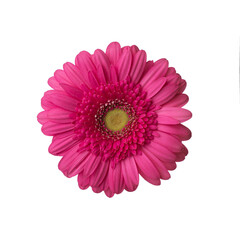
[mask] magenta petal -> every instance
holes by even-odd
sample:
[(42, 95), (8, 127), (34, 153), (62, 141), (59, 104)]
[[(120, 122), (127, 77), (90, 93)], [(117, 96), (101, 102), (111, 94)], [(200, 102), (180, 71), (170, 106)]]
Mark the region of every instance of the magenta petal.
[(158, 111), (158, 115), (161, 116), (167, 116), (175, 119), (181, 122), (183, 122), (191, 118), (192, 116), (191, 112), (188, 110), (182, 108), (174, 107), (164, 107), (159, 110)]
[(124, 188), (124, 182), (121, 169), (121, 164), (116, 164), (115, 168), (114, 168), (110, 166), (109, 169), (109, 175), (108, 182), (110, 190), (114, 193), (116, 193), (118, 194), (122, 192)]
[(48, 79), (48, 82), (49, 86), (56, 90), (63, 90), (59, 83), (55, 78), (56, 77), (52, 77)]
[(168, 67), (168, 61), (165, 59), (161, 59), (154, 63), (155, 64), (151, 68), (143, 77), (140, 81), (140, 83), (143, 87), (144, 86), (150, 81), (150, 82), (154, 82), (155, 80), (161, 78), (159, 77), (164, 77), (167, 71)]
[(83, 91), (81, 89), (71, 86), (70, 85), (61, 83), (62, 84), (60, 84), (63, 90), (70, 96), (78, 100), (81, 100), (83, 96)]
[(181, 151), (183, 147), (181, 141), (177, 138), (173, 136), (170, 134), (163, 132), (161, 132), (160, 135), (160, 137), (155, 137), (153, 141), (152, 142), (153, 145), (155, 143), (161, 145), (165, 147), (171, 151), (174, 152), (179, 152)]
[(176, 136), (181, 140), (183, 141), (188, 140), (191, 138), (191, 131), (186, 127), (181, 124), (177, 124), (179, 125), (159, 125), (158, 128), (159, 131), (168, 133)]
[(109, 161), (101, 161), (99, 164), (99, 165), (95, 171), (91, 176), (90, 180), (91, 186), (95, 186), (96, 187), (102, 185), (104, 184), (102, 184), (104, 180), (105, 179), (108, 172), (109, 166)]
[(80, 173), (83, 169), (84, 164), (83, 163), (88, 155), (89, 155), (89, 152), (85, 151), (81, 152), (78, 151), (79, 146), (77, 145), (75, 145), (72, 149), (67, 152), (61, 160), (58, 165), (59, 170), (61, 170), (65, 176), (70, 177), (72, 177)]
[(145, 178), (148, 182), (148, 179), (154, 179), (152, 180), (160, 179), (160, 175), (158, 171), (154, 165), (151, 161), (146, 155), (143, 154), (141, 155), (134, 156), (134, 158), (136, 162), (139, 172), (143, 178)]
[(66, 132), (72, 130), (74, 127), (75, 126), (71, 123), (66, 124), (62, 124), (51, 122), (48, 122), (44, 123), (42, 127), (42, 131), (45, 135), (52, 136), (56, 135), (60, 133)]
[(154, 80), (156, 81), (149, 81), (145, 86), (146, 91), (147, 89), (147, 94), (148, 98), (152, 98), (153, 97), (157, 94), (160, 93), (161, 95), (162, 89), (166, 83), (166, 78), (164, 77), (159, 77), (161, 78)]
[(96, 68), (92, 60), (92, 58), (90, 54), (86, 51), (81, 51), (77, 56), (75, 60), (75, 63), (76, 65), (79, 69), (80, 70), (84, 80), (87, 84), (88, 78), (88, 72), (91, 71), (96, 71)]
[(78, 174), (78, 182), (79, 188), (83, 190), (87, 189), (90, 185), (90, 178), (84, 175), (82, 171), (81, 173)]
[(170, 100), (178, 93), (179, 89), (179, 87), (177, 85), (173, 84), (165, 84), (165, 86), (153, 97), (153, 101), (157, 104), (159, 105), (163, 105)]
[(176, 159), (176, 153), (174, 153), (164, 146), (158, 143), (152, 141), (151, 144), (150, 144), (146, 146), (145, 147), (146, 150), (151, 152), (161, 160), (161, 161), (166, 162), (174, 162)]
[(101, 160), (101, 157), (99, 156), (97, 156), (93, 154), (91, 154), (88, 158), (84, 167), (84, 175), (89, 176), (95, 171), (99, 164)]
[(106, 53), (110, 61), (113, 65), (116, 65), (118, 61), (121, 54), (121, 47), (119, 43), (117, 42), (113, 42), (109, 44), (106, 50)]
[(54, 78), (55, 78), (57, 82), (61, 83), (70, 84), (70, 85), (72, 84), (71, 80), (67, 77), (66, 73), (62, 70), (56, 70), (54, 73)]
[(106, 81), (106, 83), (109, 83), (110, 81), (110, 64), (109, 60), (107, 56), (102, 50), (98, 49), (94, 52), (93, 59), (93, 60), (95, 64), (95, 66), (97, 66), (101, 65), (103, 70)]
[(56, 106), (57, 106), (66, 110), (73, 111), (73, 113), (76, 109), (76, 105), (77, 106), (78, 102), (77, 100), (71, 97), (66, 95), (63, 93), (62, 92), (53, 90), (52, 92), (48, 91), (43, 98), (47, 98), (45, 99), (48, 100), (48, 101)]
[(166, 180), (170, 178), (170, 175), (168, 171), (164, 165), (158, 157), (157, 159), (157, 156), (153, 154), (153, 152), (146, 149), (143, 149), (144, 154), (150, 159), (159, 172), (160, 174), (160, 178)]
[(140, 51), (138, 51), (135, 56), (134, 56), (131, 70), (130, 75), (132, 82), (137, 83), (142, 75), (146, 64), (146, 52), (142, 50)]
[(129, 74), (129, 72), (131, 67), (132, 59), (132, 55), (130, 49), (131, 48), (128, 48), (124, 50), (119, 59), (116, 68), (117, 66), (118, 77), (119, 75), (119, 81), (124, 81)]
[(135, 161), (133, 157), (129, 157), (121, 162), (122, 168), (122, 172), (127, 191), (133, 191), (137, 188), (139, 181), (139, 176), (137, 168)]
[(181, 107), (185, 105), (189, 100), (188, 96), (185, 94), (179, 94), (177, 95), (169, 101), (163, 105), (166, 107), (166, 106), (169, 107)]
[(73, 136), (71, 135), (64, 138), (57, 138), (57, 136), (54, 136), (52, 140), (52, 142), (49, 147), (49, 152), (54, 155), (59, 156), (63, 155), (64, 153), (79, 142), (79, 140), (73, 139)]

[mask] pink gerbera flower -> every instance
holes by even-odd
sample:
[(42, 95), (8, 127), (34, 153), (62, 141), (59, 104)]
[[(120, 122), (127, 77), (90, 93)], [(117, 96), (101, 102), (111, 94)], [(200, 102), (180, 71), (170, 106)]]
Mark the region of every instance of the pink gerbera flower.
[(119, 194), (125, 189), (133, 192), (139, 184), (139, 174), (151, 184), (160, 185), (160, 179), (170, 179), (169, 170), (175, 170), (177, 161), (182, 161), (188, 152), (182, 141), (187, 140), (191, 137), (191, 131), (180, 123), (191, 118), (191, 113), (187, 110), (182, 108), (188, 101), (188, 96), (183, 93), (187, 83), (173, 68), (169, 67), (167, 59), (161, 59), (155, 62), (146, 60), (146, 53), (135, 46), (121, 48), (118, 42), (113, 42), (107, 48), (106, 53), (98, 49), (92, 55), (85, 51), (80, 52), (76, 57), (75, 64), (65, 63), (62, 70), (57, 70), (47, 83), (54, 89), (46, 92), (43, 97), (41, 103), (44, 111), (38, 114), (38, 120), (42, 125), (42, 132), (46, 135), (53, 136), (52, 142), (49, 148), (49, 152), (54, 155), (63, 156), (59, 164), (59, 169), (68, 177), (78, 176), (78, 184), (81, 189), (85, 189), (91, 186), (93, 191), (97, 193), (104, 191), (108, 197), (112, 197), (115, 193)]

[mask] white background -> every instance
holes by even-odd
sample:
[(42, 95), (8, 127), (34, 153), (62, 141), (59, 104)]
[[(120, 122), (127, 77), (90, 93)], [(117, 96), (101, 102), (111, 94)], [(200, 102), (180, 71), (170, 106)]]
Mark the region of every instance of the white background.
[[(0, 209), (0, 239), (7, 240), (26, 239), (59, 239), (160, 239), (169, 240), (182, 239), (186, 240), (211, 239), (240, 239), (239, 224), (240, 220), (239, 195), (240, 172), (239, 143), (240, 125), (238, 65), (239, 47), (239, 8), (236, 1), (102, 1), (50, 1), (1, 0), (0, 5), (0, 132), (1, 136)], [(161, 186), (153, 186), (141, 179), (137, 191), (131, 193), (125, 192), (110, 199), (103, 194), (95, 194), (89, 189), (85, 191), (78, 189), (76, 177), (68, 180), (57, 168), (59, 158), (50, 155), (47, 150), (51, 140), (40, 132), (41, 127), (36, 119), (37, 113), (41, 111), (40, 100), (44, 92), (49, 89), (47, 81), (50, 76), (67, 61), (73, 62), (75, 55), (82, 50), (93, 52), (97, 47), (105, 50), (110, 41), (119, 41), (122, 46), (135, 44), (146, 51), (149, 59), (167, 58), (188, 83), (186, 91), (191, 101), (185, 106), (193, 112), (193, 118), (185, 124), (192, 130), (193, 136), (186, 144), (189, 150), (189, 154), (184, 162), (179, 163), (170, 180), (162, 182)]]

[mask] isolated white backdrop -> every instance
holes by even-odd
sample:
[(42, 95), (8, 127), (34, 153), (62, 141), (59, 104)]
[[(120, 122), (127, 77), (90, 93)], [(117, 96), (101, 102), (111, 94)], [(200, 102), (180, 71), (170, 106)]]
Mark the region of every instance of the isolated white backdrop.
[[(68, 0), (48, 1), (6, 1), (0, 1), (0, 115), (1, 145), (0, 202), (0, 238), (4, 240), (13, 239), (105, 239), (162, 239), (166, 240), (181, 239), (240, 239), (239, 226), (239, 185), (240, 181), (239, 172), (239, 125), (240, 121), (239, 104), (238, 60), (239, 44), (239, 14), (236, 1), (79, 1)], [(92, 52), (97, 48), (105, 49), (111, 41), (118, 41), (123, 45), (131, 45), (135, 44), (146, 51), (149, 59), (167, 58), (188, 83), (186, 91), (191, 101), (185, 106), (193, 112), (193, 118), (185, 124), (192, 130), (193, 136), (186, 144), (189, 150), (189, 154), (184, 162), (179, 163), (170, 180), (164, 182), (158, 187), (149, 184), (141, 179), (137, 191), (131, 193), (125, 192), (110, 199), (103, 194), (95, 194), (90, 189), (85, 191), (78, 189), (76, 177), (68, 180), (57, 168), (59, 158), (50, 155), (47, 150), (52, 138), (43, 135), (36, 119), (37, 113), (41, 111), (40, 100), (44, 92), (49, 89), (46, 82), (51, 75), (67, 61), (73, 62), (75, 55), (83, 49)]]

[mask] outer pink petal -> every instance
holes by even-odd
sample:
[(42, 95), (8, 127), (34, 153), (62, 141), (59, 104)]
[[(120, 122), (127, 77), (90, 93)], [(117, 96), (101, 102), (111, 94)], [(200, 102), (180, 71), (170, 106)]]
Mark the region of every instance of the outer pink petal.
[(79, 101), (67, 95), (62, 92), (54, 90), (52, 90), (47, 92), (46, 92), (43, 98), (43, 99), (45, 98), (46, 100), (54, 105), (66, 110), (74, 112), (76, 109), (77, 105)]
[(159, 91), (158, 92), (153, 98), (154, 103), (162, 106), (163, 105), (170, 100), (173, 99), (178, 92), (179, 90), (179, 86), (175, 84), (165, 84), (165, 86)]
[(54, 74), (54, 78), (55, 78), (57, 82), (62, 83), (69, 84), (67, 85), (72, 85), (72, 84), (71, 80), (67, 77), (66, 73), (62, 70), (59, 70), (59, 69), (55, 71)]
[(102, 50), (98, 49), (97, 50), (96, 49), (92, 58), (95, 64), (95, 66), (97, 66), (101, 65), (103, 70), (106, 81), (106, 83), (109, 83), (110, 81), (110, 62), (107, 56)]
[(63, 138), (59, 138), (56, 136), (53, 137), (52, 142), (49, 147), (49, 152), (54, 155), (60, 156), (66, 154), (64, 153), (79, 142), (79, 140), (73, 139), (73, 135), (70, 135), (70, 136)]
[(83, 169), (85, 159), (90, 155), (90, 153), (86, 151), (80, 152), (78, 150), (79, 146), (77, 145), (76, 145), (66, 153), (61, 160), (58, 165), (59, 170), (61, 170), (65, 176), (70, 177), (72, 177), (80, 173)]
[(137, 168), (135, 161), (133, 157), (130, 157), (121, 161), (122, 168), (122, 172), (124, 180), (126, 186), (126, 190), (130, 191), (134, 191), (137, 187), (139, 182), (139, 176)]
[(176, 107), (162, 107), (161, 109), (157, 111), (157, 114), (160, 116), (168, 116), (177, 120), (181, 122), (183, 122), (191, 118), (192, 116), (191, 112), (185, 109)]
[(52, 77), (48, 79), (48, 82), (49, 86), (56, 90), (63, 90), (59, 83), (55, 78), (56, 77)]
[(170, 117), (166, 116), (162, 116), (158, 115), (157, 120), (159, 124), (169, 125), (173, 125), (180, 124), (180, 121)]
[(141, 77), (145, 68), (146, 62), (146, 52), (142, 50), (140, 52), (139, 50), (133, 58), (132, 69), (131, 67), (130, 75), (132, 82), (137, 83)]
[(109, 44), (106, 50), (106, 53), (111, 63), (113, 63), (113, 65), (116, 65), (118, 61), (121, 54), (121, 47), (119, 43), (117, 42), (113, 42)]
[(136, 45), (132, 45), (130, 48), (132, 55), (133, 56), (134, 56), (138, 53), (139, 49)]
[(160, 174), (161, 179), (162, 179), (166, 180), (170, 178), (170, 175), (168, 171), (164, 165), (159, 158), (150, 151), (145, 148), (143, 148), (143, 152), (152, 162), (159, 172)]
[(66, 124), (62, 124), (51, 122), (49, 122), (51, 121), (44, 123), (42, 127), (42, 131), (45, 135), (52, 136), (56, 135), (60, 133), (66, 132), (71, 130), (74, 129), (74, 124), (70, 123)]
[(116, 193), (118, 194), (122, 192), (124, 188), (124, 182), (121, 169), (121, 164), (119, 163), (117, 164), (116, 164), (115, 168), (114, 168), (110, 166), (109, 169), (108, 176), (109, 174), (108, 182), (110, 190), (114, 193)]
[(84, 175), (89, 176), (95, 171), (99, 164), (101, 160), (101, 157), (99, 156), (94, 155), (96, 154), (91, 154), (88, 158), (84, 167)]
[[(160, 185), (160, 181), (157, 181), (160, 179), (160, 175), (158, 171), (154, 165), (148, 157), (145, 157), (147, 156), (143, 154), (141, 155), (134, 156), (135, 161), (137, 165), (138, 169), (139, 172), (144, 179), (153, 184), (153, 182), (159, 183)], [(152, 180), (154, 181), (151, 181)]]
[(91, 176), (90, 181), (90, 185), (93, 187), (97, 187), (101, 185), (102, 185), (101, 189), (103, 190), (103, 187), (104, 183), (103, 185), (104, 179), (105, 179), (108, 172), (109, 166), (109, 161), (102, 161), (102, 159), (95, 171)]
[(126, 79), (126, 78), (129, 74), (131, 66), (132, 60), (132, 55), (129, 47), (124, 50), (119, 59), (116, 68), (117, 66), (118, 78), (119, 76), (119, 81), (122, 81)]
[(151, 143), (143, 147), (148, 151), (151, 152), (158, 157), (161, 161), (166, 162), (174, 162), (176, 158), (176, 154), (172, 152), (167, 148), (163, 146), (162, 145), (152, 141)]
[(177, 136), (180, 140), (184, 141), (185, 140), (189, 140), (191, 137), (191, 131), (186, 127), (181, 124), (177, 124), (179, 125), (158, 125), (158, 130), (162, 132), (164, 132)]
[(79, 188), (83, 190), (87, 189), (90, 185), (90, 178), (84, 175), (82, 171), (81, 173), (78, 174), (78, 182)]
[(76, 65), (79, 69), (82, 75), (84, 80), (87, 82), (88, 82), (88, 72), (91, 71), (96, 71), (96, 68), (92, 60), (92, 58), (90, 54), (86, 51), (82, 51), (76, 56), (75, 63)]
[(140, 82), (141, 85), (144, 86), (149, 82), (153, 82), (160, 78), (160, 77), (164, 77), (167, 71), (168, 67), (168, 61), (165, 59), (161, 59), (154, 63), (155, 64), (151, 68), (143, 77)]
[(164, 88), (164, 86), (166, 83), (166, 78), (164, 77), (159, 77), (161, 78), (154, 80), (156, 81), (150, 81), (145, 85), (146, 86), (143, 88), (147, 90), (147, 94), (148, 98), (152, 98), (153, 97), (157, 94), (157, 95), (162, 92), (162, 88)]
[(168, 102), (164, 104), (164, 106), (171, 107), (181, 107), (185, 105), (189, 100), (188, 96), (185, 94), (179, 94), (177, 95), (169, 101)]
[(78, 100), (81, 100), (83, 96), (83, 91), (80, 89), (76, 87), (72, 86), (71, 86), (67, 84), (60, 83), (61, 86), (68, 95)]
[(180, 140), (177, 138), (167, 133), (163, 132), (161, 132), (159, 137), (155, 137), (153, 141), (152, 142), (163, 146), (167, 148), (171, 151), (175, 153), (176, 152), (180, 152), (182, 150), (183, 146)]

